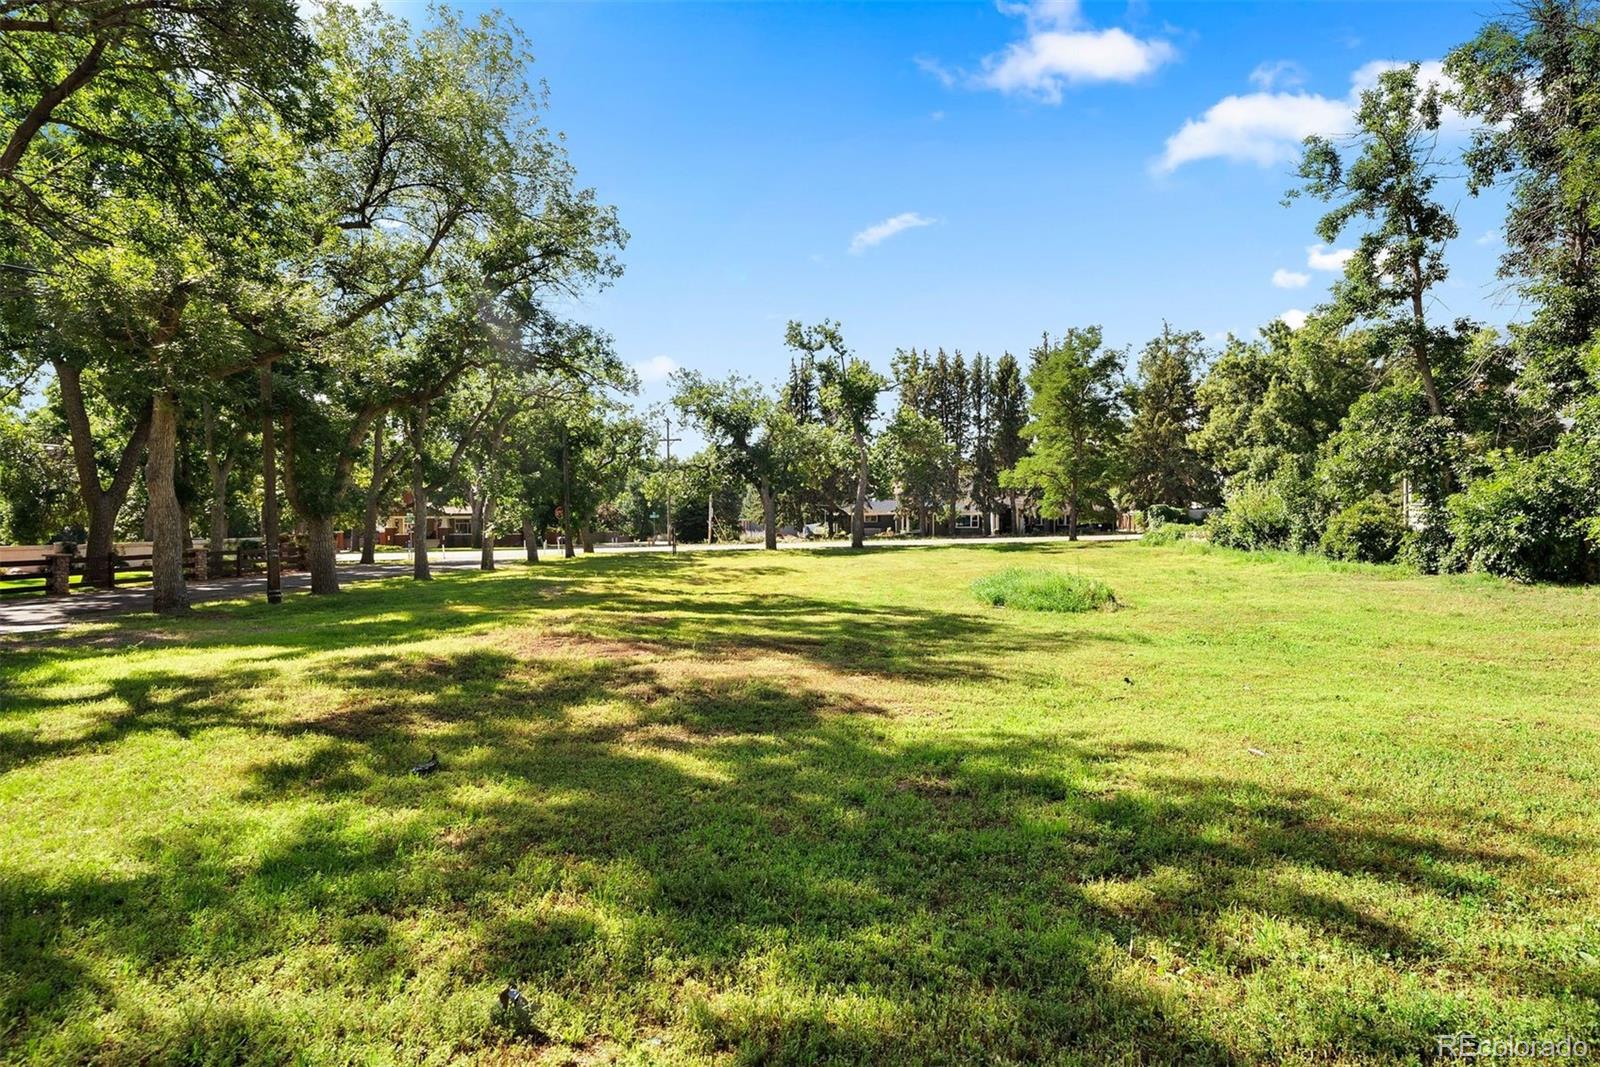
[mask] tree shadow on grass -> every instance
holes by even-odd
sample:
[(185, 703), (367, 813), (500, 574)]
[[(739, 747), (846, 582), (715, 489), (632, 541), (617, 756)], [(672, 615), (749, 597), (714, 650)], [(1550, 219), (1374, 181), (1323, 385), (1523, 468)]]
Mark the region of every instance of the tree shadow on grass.
[[(525, 657), (484, 649), (389, 659), (374, 654), (318, 669), (358, 694), (351, 715), (370, 703), (404, 711), (353, 729), (339, 714), (261, 726), (299, 742), (295, 754), (259, 760), (228, 819), (183, 823), (134, 846), (147, 874), (50, 882), (0, 873), (9, 1026), (25, 1039), (111, 992), (80, 959), (206, 975), (223, 984), (288, 951), (326, 953), (335, 986), (385, 990), (409, 975), (417, 1012), (360, 1037), (373, 1045), (454, 1040), (476, 1047), (516, 1038), (492, 1027), (449, 1036), (425, 998), (428, 986), (477, 988), (486, 1002), (507, 980), (527, 983), (544, 1031), (626, 1043), (663, 1031), (687, 1051), (757, 1062), (1051, 1060), (1219, 1063), (1269, 1054), (1160, 990), (1177, 978), (1151, 951), (1213, 960), (1206, 982), (1248, 982), (1254, 973), (1294, 965), (1238, 935), (1240, 916), (1272, 917), (1371, 972), (1398, 975), (1435, 966), (1451, 951), (1427, 926), (1375, 910), (1344, 887), (1374, 880), (1439, 903), (1474, 895), (1492, 904), (1502, 885), (1539, 879), (1519, 855), (1442, 844), (1340, 817), (1337, 803), (1315, 795), (1160, 773), (1169, 746), (1026, 736), (893, 741), (881, 726), (888, 711), (857, 695), (784, 679), (688, 674), (644, 648), (603, 657)], [(1467, 997), (1404, 1015), (1359, 1002), (1295, 1030), (1293, 1053), (1389, 1062), (1422, 1054), (1435, 1032), (1485, 1025)], [(1544, 966), (1496, 973), (1498, 985), (1522, 997), (1594, 994), (1593, 974)], [(309, 811), (263, 846), (245, 847), (250, 812)], [(401, 935), (403, 919), (430, 914), (450, 932), (434, 942)], [(444, 769), (427, 779), (406, 774), (407, 760), (425, 749), (437, 749)], [(282, 1019), (261, 1040), (280, 1040)]]
[[(137, 872), (55, 877), (0, 867), (0, 1046), (43, 1039), (80, 1012), (109, 1009), (157, 1060), (230, 1040), (247, 1060), (339, 1035), (354, 1047), (479, 1049), (519, 1038), (483, 1019), (467, 1028), (441, 1008), (443, 991), (468, 988), (487, 1005), (507, 980), (527, 983), (541, 1028), (571, 1043), (663, 1033), (686, 1053), (756, 1062), (1225, 1062), (1293, 1056), (1391, 1062), (1423, 1056), (1438, 1031), (1490, 1028), (1495, 1004), (1482, 996), (1441, 997), (1407, 1013), (1348, 997), (1315, 1018), (1305, 1007), (1340, 984), (1240, 930), (1270, 917), (1364, 974), (1393, 978), (1462, 962), (1434, 925), (1374, 905), (1351, 887), (1376, 882), (1443, 909), (1461, 901), (1506, 911), (1508, 895), (1545, 884), (1521, 854), (1450, 845), (1348, 817), (1339, 802), (1314, 794), (1168, 773), (1172, 746), (1058, 735), (890, 739), (887, 709), (850, 675), (861, 659), (844, 640), (862, 616), (817, 611), (803, 598), (770, 598), (770, 611), (708, 584), (695, 594), (698, 611), (650, 587), (612, 597), (563, 573), (561, 594), (514, 592), (464, 604), (445, 581), (400, 613), (386, 597), (354, 602), (386, 636), (473, 635), (486, 616), (498, 627), (494, 647), (322, 655), (309, 679), (344, 696), (337, 705), (245, 713), (245, 696), (268, 666), (205, 682), (150, 668), (107, 685), (127, 714), (97, 734), (23, 756), (22, 763), (123, 740), (138, 730), (250, 729), (290, 746), (248, 767), (233, 809), (129, 844)], [(400, 1006), (384, 1016), (263, 1018), (259, 1034), (229, 1015), (145, 1019), (116, 1005), (119, 973), (147, 973), (177, 1001), (197, 987), (240, 995), (264, 974), (281, 974), (299, 996), (382, 991)], [(1024, 642), (977, 615), (920, 637), (930, 618), (885, 610), (879, 640), (909, 662), (859, 674), (934, 682), (967, 641)], [(1563, 1018), (1592, 1020), (1576, 1002), (1600, 994), (1593, 968), (1544, 959), (1475, 961), (1485, 984)], [(1225, 1024), (1233, 999), (1278, 988), (1299, 1025), (1268, 1036)], [(307, 632), (261, 638), (270, 649), (327, 652), (342, 647), (313, 619)], [(740, 647), (793, 656), (791, 673), (739, 674)], [(827, 628), (836, 645), (777, 646), (797, 620)], [(513, 618), (562, 622), (567, 633), (521, 637), (498, 630)], [(425, 779), (406, 772), (426, 751), (438, 750), (444, 769)], [(743, 647), (721, 619), (744, 619), (757, 641)], [(1175, 955), (1202, 977), (1182, 986)], [(218, 629), (200, 641), (252, 643)]]

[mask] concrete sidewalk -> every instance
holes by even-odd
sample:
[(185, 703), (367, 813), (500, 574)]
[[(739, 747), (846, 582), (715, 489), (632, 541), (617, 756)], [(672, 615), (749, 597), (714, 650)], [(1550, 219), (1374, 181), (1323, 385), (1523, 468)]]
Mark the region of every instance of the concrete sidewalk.
[[(118, 615), (151, 611), (151, 587), (144, 584), (109, 590), (75, 592), (65, 597), (21, 596), (0, 601), (0, 635), (48, 631), (79, 623), (102, 621)], [(191, 603), (265, 596), (265, 576), (239, 577), (188, 583)], [(377, 563), (370, 566), (352, 565), (339, 567), (340, 583), (398, 576), (408, 573), (408, 568)], [(297, 571), (284, 573), (281, 587), (286, 594), (309, 589), (309, 574)]]

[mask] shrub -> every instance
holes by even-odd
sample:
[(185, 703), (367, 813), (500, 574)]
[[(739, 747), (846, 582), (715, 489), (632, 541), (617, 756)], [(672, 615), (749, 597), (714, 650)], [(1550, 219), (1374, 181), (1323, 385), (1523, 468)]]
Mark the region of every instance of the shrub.
[(1288, 509), (1282, 496), (1271, 483), (1249, 482), (1236, 487), (1229, 495), (1222, 510), (1211, 515), (1207, 523), (1211, 542), (1222, 546), (1251, 550), (1286, 547), (1290, 526)]
[(1148, 528), (1141, 538), (1139, 544), (1158, 546), (1175, 544), (1188, 538), (1189, 531), (1184, 525), (1170, 524), (1162, 524)]
[(1080, 612), (1115, 606), (1116, 602), (1112, 592), (1103, 582), (1071, 573), (1037, 568), (1014, 568), (1003, 570), (976, 580), (972, 585), (973, 594), (986, 603), (1023, 610), (1057, 612)]
[(1433, 574), (1461, 568), (1453, 561), (1450, 533), (1441, 518), (1420, 529), (1407, 529), (1401, 541), (1396, 557), (1396, 562), (1412, 567), (1423, 573)]
[(1579, 443), (1533, 457), (1500, 457), (1491, 473), (1450, 498), (1448, 526), (1454, 541), (1451, 561), (1465, 569), (1483, 571), (1520, 581), (1593, 581), (1597, 566), (1596, 515), (1600, 513), (1600, 458)]
[(1143, 523), (1147, 529), (1154, 529), (1167, 524), (1191, 524), (1193, 521), (1186, 509), (1164, 504), (1153, 504), (1143, 514)]
[(1395, 559), (1408, 529), (1398, 511), (1383, 495), (1375, 493), (1340, 510), (1331, 517), (1320, 539), (1320, 548), (1323, 554), (1335, 559), (1357, 562), (1386, 563)]
[(1302, 552), (1317, 546), (1325, 520), (1325, 508), (1310, 480), (1286, 470), (1269, 481), (1246, 481), (1231, 487), (1222, 510), (1209, 515), (1206, 525), (1212, 542), (1223, 546), (1248, 550), (1289, 549)]

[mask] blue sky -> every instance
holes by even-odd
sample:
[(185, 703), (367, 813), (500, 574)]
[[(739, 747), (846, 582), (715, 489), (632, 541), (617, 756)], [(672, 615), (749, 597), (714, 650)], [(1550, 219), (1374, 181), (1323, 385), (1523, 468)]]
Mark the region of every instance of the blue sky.
[[(786, 319), (838, 318), (855, 350), (884, 368), (897, 345), (1022, 354), (1043, 331), (1101, 323), (1111, 343), (1139, 345), (1166, 321), (1218, 337), (1230, 330), (1247, 334), (1286, 311), (1315, 307), (1333, 276), (1330, 248), (1313, 258), (1315, 204), (1281, 207), (1298, 138), (1313, 129), (1334, 132), (1347, 117), (1352, 86), (1384, 61), (1435, 60), (1474, 32), (1486, 9), (1472, 4), (1149, 3), (1124, 4), (516, 4), (505, 8), (526, 33), (551, 92), (550, 124), (564, 131), (583, 180), (616, 206), (631, 236), (623, 280), (574, 311), (612, 333), (624, 358), (642, 369), (645, 402), (666, 396), (662, 375), (676, 365), (776, 380), (788, 365), (781, 334)], [(1452, 188), (1462, 232), (1438, 312), (1503, 322), (1517, 313), (1493, 274), (1500, 198), (1473, 201)]]

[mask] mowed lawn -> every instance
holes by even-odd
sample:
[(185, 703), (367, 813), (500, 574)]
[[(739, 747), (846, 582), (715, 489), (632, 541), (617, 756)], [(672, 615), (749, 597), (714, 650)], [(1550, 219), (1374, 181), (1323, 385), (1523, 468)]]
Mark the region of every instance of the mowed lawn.
[[(735, 1062), (1426, 1063), (1441, 1031), (1516, 1038), (1600, 1035), (1600, 590), (1531, 588), (1276, 557), (1099, 543), (595, 558), (354, 586), (335, 600), (203, 606), (182, 623), (141, 619), (0, 645), (0, 1059), (46, 1063)], [(1018, 564), (1070, 570), (1108, 583), (1119, 609), (1057, 616), (982, 606), (968, 591), (973, 579)], [(530, 998), (525, 1017), (493, 1012), (508, 981)], [(425, 778), (407, 770), (436, 750), (443, 769)]]

